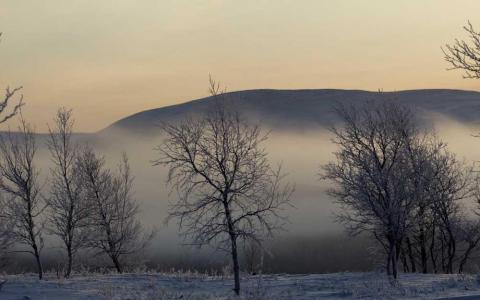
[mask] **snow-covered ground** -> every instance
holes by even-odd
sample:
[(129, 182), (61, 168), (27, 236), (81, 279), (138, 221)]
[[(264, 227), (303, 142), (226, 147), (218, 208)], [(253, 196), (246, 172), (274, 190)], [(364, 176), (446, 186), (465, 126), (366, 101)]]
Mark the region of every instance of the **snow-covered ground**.
[[(398, 284), (394, 287), (389, 283), (384, 274), (370, 273), (338, 273), (334, 274), (290, 275), (277, 274), (279, 275), (247, 276), (242, 279), (242, 299), (394, 299), (450, 299), (454, 297), (480, 295), (480, 284), (479, 277), (472, 275), (434, 275), (412, 274), (401, 275)], [(46, 280), (40, 281), (33, 275), (3, 276), (7, 281), (0, 292), (0, 299), (111, 299), (198, 299), (234, 299), (232, 291), (232, 279), (227, 277), (192, 274), (167, 274), (146, 273), (140, 274), (76, 276), (68, 281), (55, 278), (52, 274), (47, 274)], [(467, 299), (478, 299), (472, 296)]]

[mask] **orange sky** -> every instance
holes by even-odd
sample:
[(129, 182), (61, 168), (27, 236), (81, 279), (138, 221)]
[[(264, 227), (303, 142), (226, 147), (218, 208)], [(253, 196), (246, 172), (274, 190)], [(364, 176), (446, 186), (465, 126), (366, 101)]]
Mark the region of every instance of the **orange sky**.
[(292, 89), (303, 88), (336, 88), (378, 90), (394, 90), (424, 88), (480, 89), (480, 81), (461, 79), (461, 72), (447, 71), (440, 47), (456, 37), (465, 37), (462, 27), (468, 19), (480, 30), (480, 0), (404, 0), (400, 1), (386, 0), (230, 0), (188, 0), (0, 0), (0, 30), (3, 34), (0, 50), (0, 87), (23, 85), (26, 103), (25, 115), (42, 132), (59, 105), (74, 108), (79, 131), (96, 131), (118, 119), (141, 110), (177, 103), (207, 95), (208, 73), (227, 85), (229, 90), (264, 88)]

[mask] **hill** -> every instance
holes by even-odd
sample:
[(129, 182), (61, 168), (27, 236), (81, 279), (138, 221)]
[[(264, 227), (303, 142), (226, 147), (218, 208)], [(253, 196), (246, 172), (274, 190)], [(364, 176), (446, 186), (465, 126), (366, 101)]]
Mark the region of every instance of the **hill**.
[[(263, 89), (232, 92), (225, 94), (226, 98), (240, 111), (249, 118), (271, 127), (287, 129), (292, 128), (309, 128), (313, 126), (326, 126), (336, 121), (332, 108), (339, 102), (353, 104), (379, 98), (379, 92), (352, 90), (316, 89), (308, 90), (275, 90)], [(394, 92), (383, 92), (381, 99), (389, 99), (413, 107), (421, 116), (442, 115), (456, 120), (463, 123), (480, 123), (480, 92), (470, 91), (438, 89), (426, 89), (424, 90), (410, 90)], [(212, 96), (180, 104), (143, 111), (124, 118), (114, 123), (101, 132), (107, 132), (118, 129), (136, 132), (149, 132), (155, 130), (160, 122), (173, 121), (191, 114), (202, 112), (215, 103)]]

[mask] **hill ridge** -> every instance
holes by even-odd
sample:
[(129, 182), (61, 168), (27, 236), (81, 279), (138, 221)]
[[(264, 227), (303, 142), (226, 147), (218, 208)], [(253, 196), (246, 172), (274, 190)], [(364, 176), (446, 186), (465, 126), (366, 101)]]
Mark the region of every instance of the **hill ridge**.
[[(331, 109), (334, 103), (341, 102), (352, 102), (356, 103), (372, 99), (379, 92), (362, 90), (336, 89), (251, 89), (229, 92), (225, 94), (244, 115), (273, 127), (292, 127), (323, 126), (336, 121)], [(422, 112), (438, 113), (462, 122), (475, 123), (480, 123), (480, 92), (468, 90), (450, 89), (413, 89), (411, 90), (387, 91), (382, 92), (388, 98), (417, 108)], [(190, 113), (196, 113), (204, 111), (212, 102), (213, 98), (209, 96), (191, 100), (181, 103), (146, 110), (135, 113), (119, 120), (98, 132), (103, 133), (119, 129), (131, 131), (138, 131), (147, 132), (153, 130), (160, 121), (169, 121), (178, 119)]]

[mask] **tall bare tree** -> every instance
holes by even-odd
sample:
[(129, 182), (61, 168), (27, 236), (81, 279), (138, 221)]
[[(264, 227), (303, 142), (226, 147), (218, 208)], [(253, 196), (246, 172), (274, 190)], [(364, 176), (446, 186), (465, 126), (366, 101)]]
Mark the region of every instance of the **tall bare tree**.
[(116, 173), (105, 167), (104, 157), (98, 157), (91, 148), (86, 147), (78, 157), (77, 165), (82, 175), (91, 209), (88, 217), (90, 228), (88, 240), (88, 246), (106, 254), (112, 261), (116, 269), (121, 274), (124, 270), (124, 258), (145, 248), (152, 238), (154, 232), (144, 232), (141, 224), (138, 219), (139, 207), (133, 196), (133, 179), (126, 154), (124, 155)]
[(61, 239), (64, 245), (67, 256), (67, 262), (64, 276), (68, 278), (71, 274), (74, 256), (80, 248), (85, 245), (85, 228), (87, 224), (86, 220), (89, 213), (89, 207), (85, 197), (80, 170), (76, 167), (78, 147), (72, 140), (72, 134), (74, 122), (71, 111), (61, 107), (57, 112), (54, 122), (54, 127), (49, 129), (49, 138), (47, 145), (51, 155), (53, 164), (50, 180), (51, 185), (50, 190), (50, 195), (47, 199), (47, 203), (49, 208), (49, 213), (48, 217), (50, 225), (50, 231)]
[[(477, 32), (469, 20), (467, 25), (463, 27), (468, 36), (468, 41), (457, 39), (456, 38), (454, 44), (447, 44), (443, 50), (445, 60), (450, 63), (452, 69), (464, 70), (464, 78), (473, 79), (480, 79), (480, 32)], [(474, 249), (478, 246), (478, 224), (474, 221), (469, 220), (467, 221), (459, 221), (457, 227), (461, 228), (456, 232), (460, 235), (460, 240), (468, 245), (467, 249), (464, 253), (460, 261), (459, 272), (462, 272), (466, 262)], [(454, 255), (455, 249), (455, 238), (449, 237), (452, 241), (448, 247), (451, 255)], [(450, 273), (453, 269), (452, 259), (449, 259), (448, 268)], [(478, 178), (474, 188), (477, 199), (478, 199)], [(448, 230), (448, 232), (453, 232), (453, 230)], [(452, 252), (451, 248), (453, 248), (453, 254)]]
[(177, 124), (168, 124), (164, 126), (165, 140), (157, 149), (160, 155), (154, 164), (169, 167), (168, 183), (173, 191), (178, 192), (178, 199), (171, 207), (169, 218), (178, 218), (180, 227), (186, 237), (192, 239), (192, 244), (199, 246), (212, 244), (230, 252), (232, 259), (235, 283), (234, 290), (236, 294), (240, 294), (240, 267), (238, 257), (238, 244), (240, 239), (244, 239), (259, 242), (265, 234), (271, 234), (282, 226), (284, 219), (280, 212), (289, 204), (293, 190), (292, 186), (281, 184), (283, 177), (280, 168), (274, 170), (269, 163), (263, 145), (267, 138), (261, 131), (260, 127), (247, 122), (236, 112), (221, 102), (218, 85), (211, 81), (210, 93), (218, 99), (215, 108), (206, 114), (195, 119), (188, 119)]
[(39, 172), (35, 165), (34, 160), (37, 149), (35, 138), (35, 134), (29, 125), (22, 119), (18, 133), (7, 132), (7, 134), (0, 136), (0, 190), (4, 192), (4, 196), (2, 205), (4, 210), (3, 215), (10, 219), (13, 223), (12, 232), (13, 238), (21, 244), (25, 245), (30, 249), (25, 251), (34, 255), (36, 261), (39, 279), (42, 279), (43, 272), (40, 254), (43, 247), (43, 239), (42, 234), (43, 224), (39, 218), (45, 207), (42, 202), (38, 178)]
[[(24, 104), (23, 99), (23, 95), (18, 95), (22, 87), (18, 87), (13, 89), (6, 87), (4, 98), (0, 102), (0, 124), (4, 123), (8, 120), (17, 115)], [(3, 208), (0, 208), (0, 257), (3, 259), (7, 251), (13, 243), (13, 239), (12, 230), (13, 223), (8, 218), (4, 217), (1, 212)], [(17, 102), (12, 107), (11, 102), (13, 101)], [(0, 31), (0, 37), (3, 35)]]

